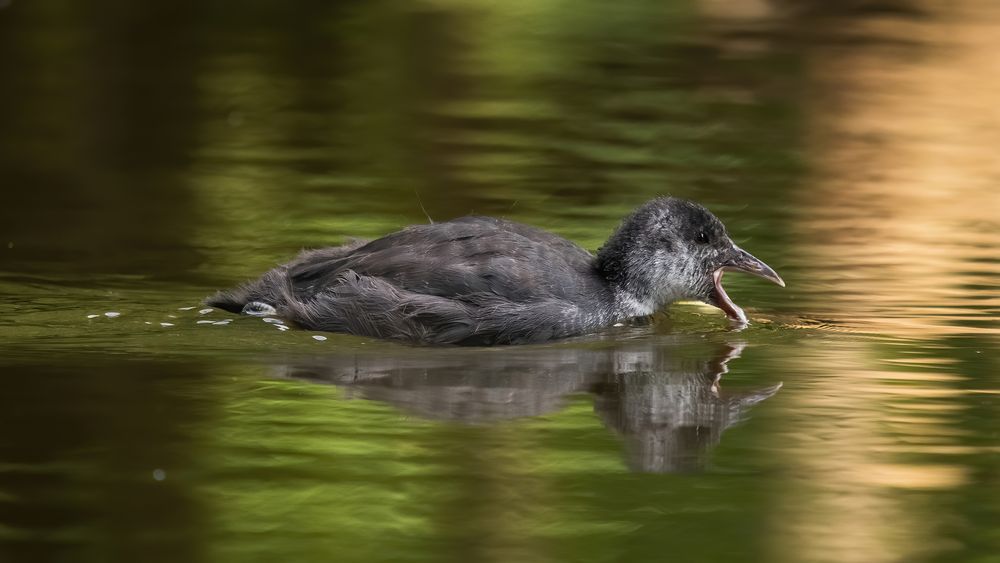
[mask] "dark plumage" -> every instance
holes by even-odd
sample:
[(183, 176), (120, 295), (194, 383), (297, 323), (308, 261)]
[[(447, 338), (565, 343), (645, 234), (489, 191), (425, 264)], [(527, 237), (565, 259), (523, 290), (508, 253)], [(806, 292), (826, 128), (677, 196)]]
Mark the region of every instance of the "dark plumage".
[(536, 228), (496, 218), (471, 216), (434, 224), (412, 226), (370, 242), (356, 241), (341, 246), (303, 252), (295, 260), (265, 273), (259, 280), (209, 298), (206, 303), (235, 313), (276, 314), (304, 328), (432, 344), (492, 345), (540, 342), (585, 333), (629, 318), (647, 315), (677, 299), (698, 299), (722, 308), (732, 320), (745, 324), (745, 315), (726, 295), (721, 285), (722, 269), (739, 269), (784, 284), (773, 270), (734, 245), (721, 222), (701, 205), (673, 198), (660, 198), (645, 204), (625, 219), (596, 256), (568, 240)]

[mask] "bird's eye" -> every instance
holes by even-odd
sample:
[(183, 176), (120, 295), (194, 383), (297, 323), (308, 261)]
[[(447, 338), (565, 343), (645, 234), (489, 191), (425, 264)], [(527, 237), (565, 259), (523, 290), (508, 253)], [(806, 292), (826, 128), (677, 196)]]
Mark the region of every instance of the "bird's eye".
[(703, 231), (701, 231), (697, 234), (696, 239), (696, 241), (701, 244), (707, 244), (709, 241), (709, 237), (707, 233)]

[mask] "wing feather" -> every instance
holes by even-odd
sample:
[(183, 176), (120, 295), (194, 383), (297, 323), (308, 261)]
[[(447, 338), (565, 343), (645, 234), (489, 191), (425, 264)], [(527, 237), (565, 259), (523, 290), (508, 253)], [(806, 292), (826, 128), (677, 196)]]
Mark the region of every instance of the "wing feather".
[(582, 286), (593, 282), (592, 255), (567, 239), (523, 225), (486, 217), (466, 217), (456, 221), (411, 227), (371, 242), (349, 253), (328, 258), (323, 256), (308, 257), (290, 265), (288, 274), (297, 295), (306, 296), (314, 294), (333, 284), (344, 271), (350, 270), (360, 275), (381, 278), (406, 291), (459, 299), (475, 294), (490, 293), (518, 303), (540, 297), (571, 298), (591, 288)]

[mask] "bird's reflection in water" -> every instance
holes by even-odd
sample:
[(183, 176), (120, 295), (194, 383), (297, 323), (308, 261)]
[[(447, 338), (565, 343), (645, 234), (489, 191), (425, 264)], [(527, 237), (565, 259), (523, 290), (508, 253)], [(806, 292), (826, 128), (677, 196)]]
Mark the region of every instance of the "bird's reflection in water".
[(781, 384), (733, 393), (721, 390), (720, 381), (729, 361), (740, 356), (744, 343), (706, 344), (660, 339), (622, 342), (611, 347), (582, 348), (548, 347), (431, 350), (409, 349), (393, 355), (356, 354), (320, 357), (279, 368), (283, 376), (337, 385), (367, 399), (383, 402), (422, 418), (475, 423), (541, 415), (559, 410), (568, 395), (585, 392), (595, 395), (595, 409), (604, 424), (623, 437), (629, 465), (634, 471), (659, 473), (700, 470), (710, 449), (720, 442), (723, 431), (746, 417), (747, 409), (777, 393)]
[(635, 471), (660, 473), (697, 470), (703, 467), (707, 452), (720, 442), (722, 434), (726, 429), (743, 419), (751, 406), (772, 396), (780, 389), (781, 384), (739, 392), (726, 392), (721, 389), (721, 376), (728, 371), (727, 362), (738, 357), (744, 344), (725, 345), (711, 358), (663, 359), (650, 370), (645, 365), (612, 373), (590, 389), (596, 395), (595, 409), (605, 424), (624, 437), (630, 466)]

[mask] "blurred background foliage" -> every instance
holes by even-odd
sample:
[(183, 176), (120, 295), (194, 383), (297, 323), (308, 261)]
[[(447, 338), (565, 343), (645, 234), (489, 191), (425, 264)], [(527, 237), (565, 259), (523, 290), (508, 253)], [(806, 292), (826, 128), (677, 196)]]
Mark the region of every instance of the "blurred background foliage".
[[(210, 262), (209, 276), (229, 273), (227, 261), (237, 259), (241, 271), (287, 252), (287, 244), (260, 240), (261, 226), (269, 221), (302, 245), (329, 243), (344, 235), (372, 235), (424, 218), (419, 203), (437, 220), (477, 211), (545, 222), (594, 248), (612, 224), (574, 228), (583, 218), (621, 215), (645, 199), (660, 194), (695, 195), (717, 206), (757, 201), (792, 188), (796, 172), (796, 106), (791, 101), (799, 87), (798, 54), (768, 46), (775, 38), (710, 29), (694, 2), (469, 2), (246, 2), (237, 7), (215, 2), (52, 2), (11, 3), (0, 20), (0, 73), (6, 77), (0, 108), (6, 130), (0, 151), (9, 200), (0, 213), (9, 238), (24, 248), (13, 257), (100, 272), (166, 274)], [(172, 253), (166, 268), (140, 257), (150, 246)], [(249, 244), (238, 257), (215, 249)]]

